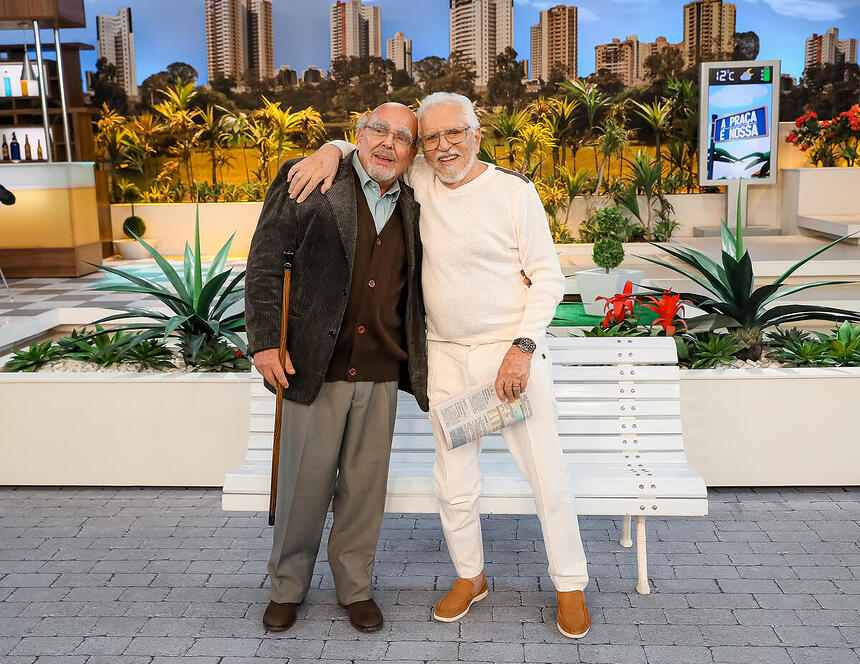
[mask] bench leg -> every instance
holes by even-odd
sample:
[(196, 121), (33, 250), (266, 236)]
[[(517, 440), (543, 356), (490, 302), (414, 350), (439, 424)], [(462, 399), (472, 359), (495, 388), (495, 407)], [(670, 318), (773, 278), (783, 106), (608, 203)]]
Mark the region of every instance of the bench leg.
[(623, 525), (622, 536), (620, 540), (620, 545), (623, 547), (628, 548), (632, 547), (631, 530), (631, 515), (624, 515), (623, 520)]
[(648, 582), (647, 557), (645, 522), (646, 516), (637, 515), (636, 521), (637, 531), (637, 547), (638, 577), (638, 583), (636, 587), (637, 592), (644, 595), (650, 594), (650, 588)]

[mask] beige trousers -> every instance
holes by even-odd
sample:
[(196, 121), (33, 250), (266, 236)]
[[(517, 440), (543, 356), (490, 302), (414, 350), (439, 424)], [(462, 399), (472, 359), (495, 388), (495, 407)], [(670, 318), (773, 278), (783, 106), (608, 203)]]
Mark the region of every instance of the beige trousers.
[(384, 512), (390, 454), (396, 411), (397, 383), (341, 382), (326, 382), (313, 404), (304, 405), (285, 400), (278, 477), (278, 488), (272, 551), (268, 566), (272, 601), (300, 603), (309, 589), (329, 505), (333, 502), (333, 523), (328, 543), (328, 557), (339, 603), (346, 604), (372, 598), (371, 586), (377, 542)]
[[(545, 340), (536, 340), (538, 345), (533, 357), (526, 391), (534, 411), (532, 417), (502, 429), (502, 436), (515, 461), (531, 486), (547, 552), (549, 575), (558, 591), (583, 590), (588, 582), (586, 560), (577, 521), (567, 487), (566, 466), (556, 427), (557, 409), (552, 388), (551, 361)], [(433, 422), (436, 452), (434, 470), (436, 492), (439, 499), (441, 520), (449, 551), (459, 578), (473, 578), (483, 571), (484, 557), (478, 501), (481, 491), (481, 476), (478, 465), (481, 440), (471, 442), (452, 450), (447, 449), (438, 424)], [(480, 383), (494, 382), (502, 361), (512, 344), (505, 342), (469, 346), (450, 342), (428, 341), (428, 390), (431, 408), (440, 400), (457, 392)]]

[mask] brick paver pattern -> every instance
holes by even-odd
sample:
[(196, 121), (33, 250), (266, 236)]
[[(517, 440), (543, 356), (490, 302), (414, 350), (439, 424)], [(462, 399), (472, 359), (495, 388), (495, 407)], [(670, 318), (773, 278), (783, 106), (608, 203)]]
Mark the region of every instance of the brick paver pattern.
[(266, 564), (272, 539), (263, 514), (222, 512), (218, 489), (0, 488), (0, 661), (4, 664), (58, 663), (81, 664), (215, 664), (325, 662), (581, 662), (591, 664), (745, 664), (860, 664), (860, 489), (767, 489), (711, 490), (708, 518), (648, 519), (650, 596), (635, 593), (636, 551), (619, 547), (621, 519), (586, 517), (580, 519), (592, 579), (586, 593), (594, 624), (586, 638), (576, 643), (562, 637), (555, 628), (555, 598), (546, 570), (546, 558), (537, 518), (494, 515), (483, 520), (490, 595), (458, 623), (442, 624), (431, 620), (431, 606), (452, 581), (453, 572), (436, 515), (386, 514), (378, 549), (374, 593), (386, 616), (385, 627), (376, 634), (358, 634), (337, 604), (323, 542), (311, 589), (290, 632), (265, 635), (260, 621), (268, 599)]

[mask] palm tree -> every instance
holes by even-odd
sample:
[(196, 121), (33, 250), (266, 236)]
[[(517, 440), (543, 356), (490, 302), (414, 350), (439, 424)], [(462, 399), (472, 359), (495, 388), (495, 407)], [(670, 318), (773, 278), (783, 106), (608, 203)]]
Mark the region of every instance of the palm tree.
[(302, 156), (304, 156), (306, 150), (314, 146), (324, 138), (326, 134), (325, 127), (321, 114), (311, 106), (310, 106), (296, 113), (297, 119), (297, 128), (302, 136)]
[(162, 136), (165, 129), (164, 125), (154, 116), (148, 112), (144, 112), (129, 121), (129, 129), (134, 133), (136, 141), (143, 155), (144, 166), (142, 170), (146, 170), (145, 166), (151, 156), (155, 158), (155, 172), (159, 169), (158, 160), (158, 154)]
[(277, 143), (276, 156), (276, 167), (280, 168), (281, 155), (284, 148), (291, 149), (298, 147), (289, 138), (299, 130), (300, 121), (297, 113), (291, 113), (291, 107), (282, 110), (279, 102), (271, 102), (263, 95), (264, 108), (257, 111), (253, 114), (265, 122), (271, 134), (272, 139)]
[(698, 101), (691, 82), (680, 80), (672, 76), (666, 82), (667, 96), (673, 103), (673, 119), (672, 123), (675, 134), (685, 145), (688, 156), (687, 191), (690, 192), (695, 181), (695, 162), (697, 153), (698, 137)]
[(591, 179), (591, 173), (585, 169), (572, 172), (564, 167), (560, 167), (560, 178), (563, 184), (567, 199), (567, 204), (565, 218), (565, 226), (567, 226), (571, 207), (575, 198), (586, 193), (588, 185)]
[(219, 110), (225, 111), (224, 122), (224, 127), (233, 143), (241, 148), (246, 176), (246, 182), (250, 183), (250, 175), (247, 160), (247, 146), (250, 141), (247, 131), (249, 122), (247, 114), (243, 112), (233, 113), (224, 108), (219, 106)]
[(605, 168), (611, 155), (617, 153), (622, 153), (629, 143), (629, 138), (630, 132), (620, 122), (610, 115), (604, 122), (602, 128), (602, 135), (600, 141), (600, 145), (603, 155), (598, 174), (598, 179), (594, 194), (598, 195), (603, 182)]
[(490, 127), (493, 136), (502, 141), (507, 150), (507, 157), (510, 169), (514, 169), (516, 142), (522, 128), (529, 123), (529, 111), (524, 109), (523, 110), (511, 112), (504, 110), (497, 114)]
[(228, 134), (225, 127), (224, 116), (216, 116), (214, 107), (210, 104), (201, 113), (202, 123), (200, 137), (205, 140), (206, 148), (210, 155), (211, 165), (212, 184), (213, 188), (217, 185), (217, 152)]
[(553, 173), (557, 172), (558, 164), (566, 165), (566, 146), (572, 143), (571, 139), (576, 119), (576, 113), (579, 103), (566, 96), (547, 100), (548, 112), (542, 116), (544, 123), (548, 126), (557, 145), (553, 149)]
[[(650, 242), (653, 238), (651, 223), (653, 201), (661, 199), (660, 184), (660, 168), (657, 158), (653, 159), (641, 150), (632, 158), (625, 159), (631, 167), (631, 177), (629, 184), (628, 195), (632, 190), (632, 205), (622, 200), (626, 207), (638, 217), (645, 229), (645, 238)], [(646, 220), (641, 218), (636, 200), (636, 192), (644, 194), (646, 201)]]
[(636, 112), (651, 128), (654, 131), (656, 142), (657, 191), (661, 191), (662, 171), (661, 136), (667, 133), (671, 125), (673, 103), (671, 100), (655, 101), (651, 104), (644, 104), (633, 99), (632, 102), (636, 107)]
[(255, 177), (260, 181), (268, 184), (270, 180), (270, 174), (269, 165), (277, 150), (277, 142), (266, 124), (256, 119), (252, 119), (247, 125), (245, 133), (249, 141), (257, 150), (259, 154), (259, 165), (258, 170), (254, 172)]
[[(558, 86), (571, 92), (585, 111), (585, 116), (588, 126), (588, 137), (591, 143), (596, 147), (595, 132), (595, 126), (601, 111), (610, 104), (610, 98), (600, 92), (596, 84), (588, 82), (582, 79), (563, 81)], [(594, 151), (595, 167), (595, 172), (598, 168), (596, 150)]]
[(531, 179), (542, 162), (543, 158), (536, 164), (532, 166), (532, 157), (540, 154), (546, 148), (556, 148), (557, 144), (548, 126), (542, 122), (526, 122), (520, 129), (513, 141), (514, 150), (522, 153), (522, 162), (519, 169), (519, 173), (528, 173)]
[(186, 84), (182, 83), (178, 77), (175, 85), (158, 91), (164, 96), (164, 100), (153, 107), (155, 111), (165, 118), (167, 132), (175, 142), (167, 152), (185, 164), (189, 185), (193, 180), (193, 167), (191, 161), (192, 155), (201, 131), (195, 120), (200, 114), (200, 109), (190, 107), (190, 102), (196, 94), (193, 81)]

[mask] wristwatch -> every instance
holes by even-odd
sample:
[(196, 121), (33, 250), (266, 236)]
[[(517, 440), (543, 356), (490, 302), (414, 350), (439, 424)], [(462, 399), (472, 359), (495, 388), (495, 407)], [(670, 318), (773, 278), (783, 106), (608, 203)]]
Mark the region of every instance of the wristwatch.
[(536, 347), (535, 343), (532, 339), (524, 337), (520, 337), (513, 340), (512, 345), (517, 347), (523, 352), (527, 354), (531, 354), (535, 351)]

